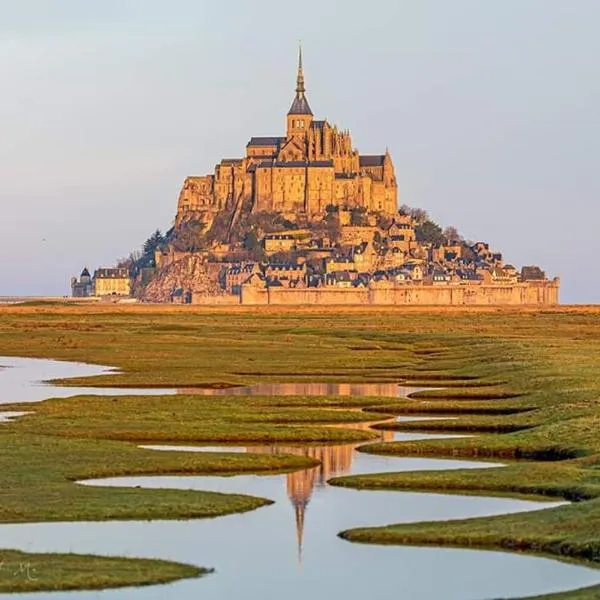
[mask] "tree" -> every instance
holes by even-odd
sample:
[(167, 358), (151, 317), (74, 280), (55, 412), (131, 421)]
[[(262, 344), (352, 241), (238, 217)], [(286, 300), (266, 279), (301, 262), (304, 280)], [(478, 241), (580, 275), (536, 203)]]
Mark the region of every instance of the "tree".
[(453, 226), (447, 226), (443, 231), (443, 235), (445, 239), (445, 244), (449, 244), (457, 242), (462, 242), (463, 238), (460, 234), (457, 228)]
[(259, 261), (265, 259), (265, 252), (263, 247), (255, 231), (252, 230), (247, 232), (244, 236), (243, 242), (243, 246), (251, 260), (255, 260)]
[(339, 216), (338, 212), (332, 211), (327, 213), (325, 219), (324, 218), (325, 227), (328, 236), (332, 242), (338, 243), (340, 239), (341, 235), (341, 228)]
[(407, 215), (413, 219), (418, 226), (430, 220), (428, 214), (425, 210), (418, 208), (413, 208), (405, 204), (400, 207), (400, 214)]
[(386, 248), (387, 246), (387, 237), (385, 240), (383, 237), (380, 232), (381, 231), (376, 231), (373, 237), (373, 244), (374, 248), (378, 251), (380, 251)]
[(132, 252), (131, 252), (129, 256), (118, 260), (117, 265), (118, 268), (126, 268), (133, 274), (136, 270), (137, 265), (142, 257), (142, 253), (137, 250)]
[(424, 243), (430, 243), (436, 245), (441, 245), (445, 243), (445, 238), (441, 228), (438, 224), (430, 220), (427, 220), (416, 226), (415, 231), (417, 241)]
[(367, 219), (366, 212), (367, 212), (366, 208), (361, 206), (362, 207), (355, 207), (351, 209), (350, 222), (351, 226), (357, 226), (362, 227), (367, 225)]
[(157, 249), (165, 243), (165, 239), (161, 232), (157, 229), (146, 241), (143, 246), (143, 255), (153, 254), (155, 251)]
[(204, 234), (205, 224), (198, 220), (190, 220), (182, 223), (178, 229), (174, 232), (171, 243), (175, 249), (184, 252), (196, 252), (204, 250), (208, 247), (208, 239)]
[(280, 251), (275, 253), (271, 256), (269, 260), (271, 263), (288, 264), (292, 264), (297, 265), (298, 255), (295, 251)]

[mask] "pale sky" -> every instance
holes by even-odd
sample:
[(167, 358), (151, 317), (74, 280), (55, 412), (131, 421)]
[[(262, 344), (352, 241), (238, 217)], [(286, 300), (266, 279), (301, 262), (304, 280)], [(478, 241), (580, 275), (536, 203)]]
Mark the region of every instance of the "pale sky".
[(354, 145), (363, 153), (392, 152), (400, 189), (400, 202), (426, 209), (442, 225), (456, 225), (466, 238), (488, 241), (514, 265), (537, 264), (562, 279), (563, 302), (600, 302), (599, 167), (600, 150), (599, 1), (591, 0), (307, 0), (288, 2), (279, 0), (0, 0), (0, 294), (68, 294), (69, 278), (83, 268), (109, 265), (139, 246), (157, 228), (165, 230), (172, 224), (180, 187), (186, 176), (209, 173), (221, 157), (242, 157), (249, 136), (284, 134), (285, 116), (294, 95), (297, 41), (303, 39), (307, 95), (316, 118), (325, 118), (352, 132)]

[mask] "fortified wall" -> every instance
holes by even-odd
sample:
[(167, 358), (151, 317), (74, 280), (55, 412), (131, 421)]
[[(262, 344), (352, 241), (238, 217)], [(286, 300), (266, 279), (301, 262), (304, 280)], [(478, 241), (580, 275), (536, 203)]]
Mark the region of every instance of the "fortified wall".
[(551, 306), (559, 304), (559, 279), (555, 280), (506, 285), (447, 285), (441, 286), (405, 285), (401, 286), (383, 285), (354, 289), (332, 288), (315, 288), (293, 289), (277, 287), (261, 288), (250, 285), (243, 285), (239, 302), (244, 305), (410, 305), (433, 306), (437, 305), (478, 306), (511, 306), (528, 305)]

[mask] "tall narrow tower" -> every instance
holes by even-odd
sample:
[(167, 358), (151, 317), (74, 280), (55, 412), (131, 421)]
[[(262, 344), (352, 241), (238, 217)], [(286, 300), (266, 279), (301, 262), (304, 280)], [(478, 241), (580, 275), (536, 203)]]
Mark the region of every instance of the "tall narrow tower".
[(302, 48), (300, 44), (299, 49), (296, 95), (287, 116), (287, 138), (298, 136), (305, 137), (313, 119), (313, 115), (305, 94), (305, 88), (302, 59)]

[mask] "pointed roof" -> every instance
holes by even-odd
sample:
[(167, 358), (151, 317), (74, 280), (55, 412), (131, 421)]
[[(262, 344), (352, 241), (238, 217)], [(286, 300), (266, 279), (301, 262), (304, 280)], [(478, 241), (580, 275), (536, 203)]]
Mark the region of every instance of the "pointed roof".
[(299, 49), (299, 56), (297, 78), (296, 96), (292, 104), (288, 113), (290, 115), (313, 115), (312, 111), (305, 95), (305, 90), (303, 69), (302, 60), (302, 48), (300, 44)]
[(80, 277), (90, 277), (90, 273), (87, 267), (85, 267), (81, 273)]

